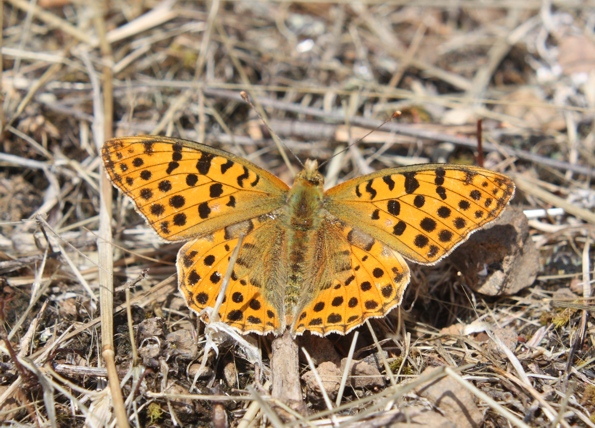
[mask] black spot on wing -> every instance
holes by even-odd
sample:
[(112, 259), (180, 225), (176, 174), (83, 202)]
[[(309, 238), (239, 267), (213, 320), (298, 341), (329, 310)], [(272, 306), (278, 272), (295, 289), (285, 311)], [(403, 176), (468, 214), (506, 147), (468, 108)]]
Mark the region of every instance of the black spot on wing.
[(438, 253), (440, 248), (434, 245), (430, 245), (429, 250), (427, 254), (427, 257), (431, 259), (435, 257)]
[(195, 174), (188, 174), (186, 177), (186, 184), (191, 187), (195, 186), (198, 181), (198, 176)]
[(154, 152), (153, 145), (155, 144), (152, 142), (144, 142), (143, 144), (144, 148), (143, 149), (144, 153), (148, 155), (152, 155)]
[(447, 230), (443, 230), (439, 232), (439, 238), (441, 242), (450, 242), (452, 239), (453, 235), (451, 231)]
[(461, 217), (457, 217), (453, 222), (454, 226), (458, 229), (462, 229), (466, 227), (466, 220)]
[(147, 200), (152, 198), (153, 194), (153, 193), (150, 189), (146, 188), (145, 188), (141, 190), (140, 193), (141, 198)]
[(407, 226), (406, 222), (400, 221), (394, 226), (393, 230), (393, 234), (394, 234), (397, 236), (401, 236), (404, 232)]
[(228, 159), (226, 163), (221, 165), (221, 173), (224, 174), (234, 165), (234, 163), (233, 161)]
[(395, 183), (391, 176), (392, 175), (387, 175), (383, 177), (383, 180), (387, 185), (390, 191), (391, 191), (394, 189)]
[(228, 313), (227, 318), (230, 321), (241, 321), (243, 318), (243, 313), (239, 310), (233, 310)]
[(171, 161), (173, 162), (169, 162), (168, 167), (166, 171), (166, 172), (169, 176), (173, 171), (179, 167), (179, 163), (175, 161)]
[(177, 210), (185, 205), (185, 199), (183, 196), (179, 195), (175, 195), (169, 199), (169, 205)]
[(420, 234), (419, 234), (415, 237), (414, 241), (414, 245), (419, 248), (422, 248), (428, 245), (429, 241), (428, 237), (424, 235)]
[(387, 203), (387, 211), (392, 215), (397, 216), (400, 214), (400, 210), (401, 208), (400, 203), (396, 200), (389, 200)]
[(216, 198), (220, 196), (223, 192), (223, 185), (220, 183), (214, 183), (210, 185), (209, 190), (209, 194), (211, 198)]
[(422, 195), (416, 195), (416, 197), (414, 199), (414, 203), (415, 207), (420, 208), (421, 208), (424, 206), (425, 202), (425, 197)]
[(163, 180), (158, 184), (158, 188), (161, 192), (165, 193), (171, 190), (172, 188), (171, 182), (168, 180)]
[(199, 204), (198, 209), (199, 215), (201, 219), (204, 219), (208, 218), (211, 212), (211, 210), (207, 202), (202, 202), (204, 203)]
[(198, 161), (196, 165), (197, 170), (200, 174), (204, 175), (208, 174), (209, 171), (211, 167), (212, 161), (214, 157), (214, 155), (210, 153), (204, 152), (202, 152), (202, 156), (201, 157)]
[(165, 209), (165, 207), (161, 204), (153, 204), (152, 206), (151, 204), (150, 210), (151, 214), (155, 216), (160, 216), (164, 213)]
[(248, 169), (244, 166), (243, 167), (243, 174), (237, 177), (237, 182), (240, 187), (244, 187), (244, 181), (249, 178), (249, 173)]
[(342, 318), (340, 314), (332, 313), (327, 318), (327, 322), (330, 324), (334, 324), (338, 323), (342, 321)]
[(372, 200), (376, 198), (377, 194), (377, 192), (372, 186), (374, 180), (372, 179), (367, 182), (365, 189), (370, 195), (370, 199)]
[(473, 190), (470, 192), (470, 196), (473, 200), (477, 201), (481, 199), (481, 192), (480, 192), (477, 190)]
[(176, 226), (180, 227), (185, 225), (187, 221), (187, 217), (186, 214), (182, 213), (177, 213), (179, 214), (175, 214), (173, 218), (173, 224)]
[(403, 174), (405, 178), (405, 190), (407, 194), (411, 194), (415, 192), (419, 187), (420, 186), (419, 181), (415, 178), (416, 174), (415, 172), (407, 172)]
[(475, 172), (468, 170), (467, 172), (466, 170), (465, 180), (465, 184), (468, 185), (472, 184), (473, 180), (473, 178), (477, 175)]
[(196, 295), (195, 300), (201, 305), (205, 305), (208, 301), (208, 294), (203, 292), (201, 292)]
[(446, 206), (442, 206), (438, 208), (437, 213), (439, 217), (444, 218), (448, 218), (451, 214), (451, 209)]
[(420, 222), (420, 226), (425, 232), (430, 232), (434, 231), (437, 225), (436, 221), (428, 217), (426, 217)]
[(344, 301), (344, 299), (342, 296), (338, 296), (334, 298), (331, 303), (333, 305), (331, 306), (337, 307), (342, 305)]
[(439, 186), (443, 185), (444, 183), (445, 171), (443, 167), (439, 167), (435, 169), (435, 176), (434, 183)]

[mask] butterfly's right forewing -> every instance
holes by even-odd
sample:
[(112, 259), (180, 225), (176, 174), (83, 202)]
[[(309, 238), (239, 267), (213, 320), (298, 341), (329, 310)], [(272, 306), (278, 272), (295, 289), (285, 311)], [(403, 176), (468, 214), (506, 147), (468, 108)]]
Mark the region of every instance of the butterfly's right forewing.
[(352, 179), (328, 190), (325, 194), (325, 208), (344, 222), (354, 226), (390, 247), (409, 259), (422, 264), (435, 264), (468, 238), (470, 234), (496, 219), (514, 195), (514, 183), (507, 176), (478, 167), (441, 164), (429, 164), (387, 169)]

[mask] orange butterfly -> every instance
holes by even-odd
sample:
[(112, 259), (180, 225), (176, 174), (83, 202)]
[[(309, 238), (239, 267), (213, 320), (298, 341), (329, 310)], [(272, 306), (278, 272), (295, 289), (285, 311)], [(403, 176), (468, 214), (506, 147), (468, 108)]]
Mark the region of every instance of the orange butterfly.
[(197, 312), (214, 305), (239, 236), (244, 236), (219, 313), (221, 319), (242, 333), (281, 334), (288, 326), (294, 335), (308, 331), (323, 336), (333, 332), (345, 334), (371, 317), (382, 317), (399, 304), (410, 278), (409, 270), (404, 258), (423, 264), (434, 264), (449, 254), (472, 233), (498, 217), (514, 194), (515, 184), (506, 176), (477, 167), (442, 164), (430, 164), (386, 169), (349, 180), (326, 191), (316, 161), (308, 160), (291, 188), (278, 178), (241, 157), (195, 142), (156, 136), (114, 138), (104, 144), (102, 156), (111, 181), (133, 200), (138, 210), (161, 237), (169, 241), (188, 241), (179, 251), (177, 261), (179, 287), (189, 307)]

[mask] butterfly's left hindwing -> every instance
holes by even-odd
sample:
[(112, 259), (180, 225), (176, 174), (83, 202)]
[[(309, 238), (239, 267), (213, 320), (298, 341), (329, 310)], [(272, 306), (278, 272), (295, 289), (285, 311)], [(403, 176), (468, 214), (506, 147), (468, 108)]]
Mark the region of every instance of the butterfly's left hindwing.
[(260, 218), (248, 220), (225, 228), (214, 233), (188, 242), (179, 251), (177, 263), (179, 286), (188, 306), (197, 313), (208, 307), (214, 307), (226, 274), (232, 253), (238, 244), (240, 235), (245, 235), (228, 284), (223, 302), (219, 310), (220, 319), (234, 328), (244, 333), (254, 332), (261, 334), (272, 332), (280, 334), (285, 327), (282, 292), (286, 275), (283, 269), (283, 235), (273, 217), (261, 216)]
[(325, 194), (324, 206), (332, 214), (347, 224), (351, 224), (376, 239), (381, 241), (407, 258), (421, 264), (433, 264), (449, 254), (454, 248), (467, 239), (470, 234), (497, 218), (514, 194), (514, 184), (508, 177), (479, 167), (431, 164), (389, 169), (352, 179), (328, 190)]

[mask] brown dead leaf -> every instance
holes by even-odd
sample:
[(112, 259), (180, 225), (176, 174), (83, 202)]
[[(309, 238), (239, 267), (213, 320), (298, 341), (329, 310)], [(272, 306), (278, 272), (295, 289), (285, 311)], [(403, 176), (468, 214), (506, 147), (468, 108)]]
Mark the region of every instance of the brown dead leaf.
[(452, 254), (451, 261), (466, 279), (469, 285), (477, 292), (492, 296), (514, 294), (533, 283), (539, 268), (538, 252), (528, 232), (528, 220), (519, 207), (508, 207), (504, 212), (501, 218), (485, 229), (478, 232)]

